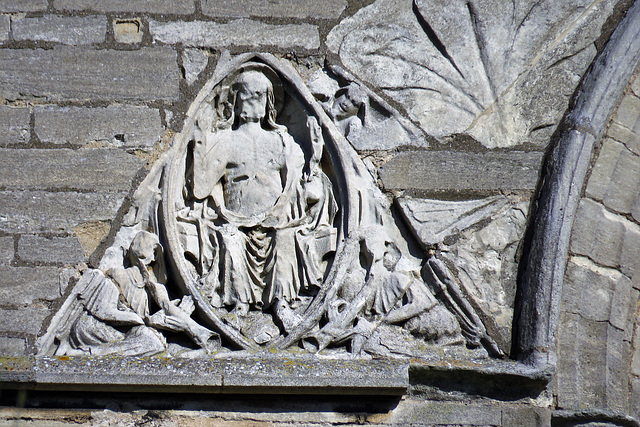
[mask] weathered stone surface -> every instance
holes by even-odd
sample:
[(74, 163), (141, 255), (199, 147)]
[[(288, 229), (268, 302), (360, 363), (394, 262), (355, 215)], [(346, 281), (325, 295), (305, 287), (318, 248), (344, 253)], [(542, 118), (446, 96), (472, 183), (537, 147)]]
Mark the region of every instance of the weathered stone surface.
[(244, 19), (223, 24), (202, 21), (184, 22), (163, 22), (149, 21), (150, 30), (154, 40), (164, 43), (171, 44), (181, 43), (187, 46), (217, 47), (230, 46), (245, 46), (251, 48), (274, 46), (285, 49), (296, 48), (311, 49), (317, 49), (320, 43), (318, 30), (316, 26), (308, 24), (271, 25)]
[(27, 40), (53, 42), (71, 45), (90, 45), (96, 43), (101, 43), (105, 41), (106, 33), (106, 18), (102, 16), (70, 17), (49, 16), (34, 18), (13, 19), (12, 24), (13, 38), (17, 41)]
[(1, 49), (0, 54), (0, 95), (8, 99), (19, 99), (37, 97), (43, 97), (52, 100), (161, 100), (172, 101), (178, 98), (179, 76), (175, 51), (162, 47), (148, 48), (132, 51), (99, 50), (83, 47), (57, 46), (50, 50), (36, 49)]
[(377, 424), (388, 425), (411, 425), (417, 420), (424, 420), (431, 425), (467, 425), (490, 426), (501, 426), (502, 412), (499, 407), (491, 405), (469, 405), (464, 403), (423, 401), (407, 399), (400, 402), (397, 408), (391, 414), (375, 414), (368, 417), (369, 422)]
[(0, 106), (0, 145), (9, 145), (19, 143), (24, 143), (29, 140), (30, 118), (30, 113), (28, 108), (22, 107), (18, 107)]
[[(605, 343), (607, 352), (606, 365), (606, 407), (614, 411), (621, 413), (627, 413), (629, 405), (629, 386), (628, 382), (630, 374), (629, 360), (630, 354), (630, 343), (624, 340), (625, 331), (609, 326)], [(636, 402), (630, 401), (634, 404)]]
[(551, 412), (549, 408), (539, 407), (522, 406), (520, 407), (506, 408), (503, 410), (502, 423), (503, 427), (512, 426), (545, 427), (551, 425)]
[(634, 131), (627, 128), (612, 121), (608, 130), (607, 135), (611, 138), (617, 141), (621, 142), (630, 150), (634, 153), (640, 155), (640, 132), (639, 128), (638, 131)]
[(568, 263), (563, 292), (563, 309), (571, 313), (580, 314), (584, 319), (609, 323), (623, 331), (627, 326), (627, 320), (630, 308), (634, 310), (630, 305), (630, 293), (632, 286), (631, 280), (616, 270), (598, 266), (587, 258), (579, 257), (572, 257)]
[(408, 111), (428, 133), (438, 137), (461, 133), (470, 135), (487, 147), (505, 147), (527, 142), (544, 145), (567, 107), (569, 97), (596, 53), (592, 42), (600, 36), (602, 26), (613, 11), (615, 0), (595, 3), (585, 0), (574, 2), (557, 2), (541, 7), (534, 1), (504, 4), (500, 2), (442, 2), (426, 0), (400, 2), (393, 0), (378, 0), (335, 27), (327, 38), (328, 49), (339, 55), (344, 65), (361, 78), (375, 85), (395, 100), (407, 106)]
[(607, 137), (603, 145), (587, 185), (586, 192), (587, 196), (602, 202), (606, 207), (614, 211), (626, 214), (632, 213), (635, 219), (640, 221), (640, 156), (632, 153), (622, 144)]
[(189, 48), (184, 50), (182, 59), (185, 72), (185, 78), (188, 84), (190, 85), (194, 83), (200, 74), (208, 64), (210, 55), (206, 50), (194, 48)]
[(457, 276), (466, 294), (481, 314), (487, 330), (505, 353), (510, 351), (511, 343), (513, 312), (516, 290), (516, 277), (518, 268), (517, 255), (518, 246), (525, 233), (528, 202), (515, 199), (507, 200), (499, 208), (484, 217), (484, 226), (477, 225), (457, 234), (455, 242), (443, 247), (443, 256), (451, 261), (457, 271)]
[(0, 165), (0, 187), (22, 189), (63, 189), (113, 191), (128, 191), (131, 187), (133, 178), (143, 164), (142, 160), (121, 150), (111, 149), (26, 149), (22, 150), (0, 149), (0, 155), (5, 161)]
[[(599, 143), (622, 96), (637, 68), (640, 57), (640, 44), (635, 43), (640, 35), (640, 4), (635, 4), (629, 10), (584, 78), (573, 109), (570, 113), (571, 117), (548, 157), (545, 169), (546, 173), (539, 192), (536, 214), (530, 227), (532, 231), (525, 272), (521, 278), (521, 309), (516, 323), (518, 340), (517, 347), (520, 360), (540, 366), (555, 364), (558, 350), (557, 342), (558, 320), (560, 316), (560, 307), (557, 302), (561, 294), (572, 230), (576, 224), (575, 217), (590, 165), (594, 147)], [(584, 123), (590, 123), (586, 129)]]
[(47, 263), (54, 264), (59, 263), (71, 265), (86, 261), (86, 257), (81, 245), (76, 237), (55, 237), (49, 238), (30, 235), (22, 235), (19, 240), (18, 247), (18, 257), (22, 260), (33, 263)]
[(0, 353), (4, 356), (20, 356), (25, 354), (25, 340), (22, 338), (0, 337)]
[[(634, 343), (633, 353), (631, 359), (631, 373), (636, 376), (640, 377), (640, 343), (634, 340), (633, 345)], [(634, 332), (636, 337), (640, 337), (640, 323), (635, 325), (635, 330)]]
[[(635, 93), (628, 93), (623, 98), (612, 119), (613, 122), (631, 131), (636, 135), (640, 134), (640, 99)], [(633, 151), (639, 155), (636, 143), (632, 147), (628, 147)], [(620, 142), (626, 143), (624, 140)]]
[[(205, 360), (194, 360), (175, 358), (161, 358), (109, 357), (103, 358), (77, 357), (65, 358), (43, 357), (36, 360), (35, 382), (42, 385), (64, 383), (78, 389), (107, 390), (111, 386), (128, 384), (151, 391), (162, 385), (163, 391), (216, 392), (234, 393), (240, 391), (255, 393), (291, 392), (302, 393), (334, 393), (338, 391), (365, 394), (396, 394), (404, 392), (408, 384), (408, 365), (406, 361), (380, 360), (349, 360), (329, 359), (320, 361), (309, 358), (272, 359), (268, 358), (252, 359), (215, 357)], [(485, 411), (485, 417), (493, 415), (492, 411)], [(0, 382), (2, 373), (0, 369)]]
[(158, 110), (141, 106), (111, 105), (105, 108), (61, 107), (53, 106), (35, 107), (35, 133), (42, 142), (61, 144), (83, 145), (94, 142), (99, 142), (105, 145), (114, 146), (151, 147), (158, 141), (163, 129)]
[(74, 229), (75, 234), (87, 257), (94, 252), (98, 246), (108, 234), (111, 227), (109, 221), (92, 221), (81, 224)]
[(600, 264), (608, 267), (619, 268), (622, 273), (630, 277), (639, 272), (640, 266), (640, 226), (620, 216), (607, 211), (603, 206), (589, 199), (581, 199), (574, 224), (574, 231), (571, 237), (571, 250), (576, 254), (583, 255)]
[(561, 317), (558, 331), (558, 369), (557, 373), (558, 389), (558, 406), (579, 409), (587, 409), (604, 406), (606, 397), (606, 365), (607, 361), (606, 336), (611, 326), (607, 323), (582, 319), (579, 314), (564, 313)]
[(13, 260), (15, 251), (14, 244), (14, 236), (4, 236), (0, 238), (0, 265), (7, 265)]
[(129, 44), (142, 42), (143, 37), (142, 24), (141, 20), (138, 18), (133, 19), (117, 19), (113, 20), (114, 37), (116, 42)]
[(60, 10), (86, 11), (111, 12), (144, 12), (162, 14), (192, 14), (195, 10), (194, 2), (191, 0), (174, 0), (170, 1), (160, 0), (54, 0), (54, 8)]
[(49, 310), (43, 308), (23, 307), (18, 309), (0, 308), (0, 319), (4, 320), (0, 324), (0, 332), (21, 333), (31, 334), (33, 335), (37, 334), (42, 326), (43, 321), (49, 314)]
[(404, 216), (408, 221), (420, 241), (426, 246), (430, 246), (454, 239), (457, 234), (483, 221), (502, 210), (509, 202), (508, 198), (500, 195), (483, 199), (460, 201), (446, 201), (403, 197), (398, 199), (398, 203)]
[(319, 0), (311, 2), (304, 0), (298, 0), (288, 1), (278, 0), (266, 2), (258, 2), (250, 0), (233, 0), (229, 1), (211, 0), (202, 0), (202, 10), (205, 15), (216, 17), (251, 17), (249, 16), (270, 17), (312, 18), (321, 19), (334, 19), (338, 18), (346, 6), (346, 0)]
[(536, 186), (543, 153), (535, 152), (474, 153), (439, 151), (428, 151), (414, 152), (410, 151), (401, 153), (382, 166), (378, 172), (386, 189), (452, 190), (456, 191), (473, 190), (533, 190)]
[(0, 0), (0, 12), (30, 12), (37, 11), (46, 10), (48, 6), (47, 0), (31, 0), (27, 1), (21, 0)]
[(0, 15), (0, 42), (8, 41), (9, 37), (10, 25), (10, 20), (9, 16), (4, 15)]
[(6, 305), (21, 305), (25, 306), (30, 304), (36, 300), (42, 300), (51, 301), (61, 296), (58, 277), (58, 268), (54, 267), (14, 267), (2, 266), (0, 269), (0, 303)]
[(337, 363), (322, 362), (312, 358), (298, 360), (292, 359), (284, 363), (280, 360), (263, 360), (255, 359), (253, 364), (246, 361), (242, 363), (227, 363), (223, 370), (224, 384), (231, 392), (235, 389), (239, 391), (246, 387), (269, 390), (273, 387), (304, 387), (309, 384), (327, 391), (341, 389), (345, 390), (350, 388), (359, 389), (364, 393), (368, 391), (376, 393), (377, 388), (381, 394), (395, 393), (408, 387), (408, 364), (404, 361), (380, 360), (370, 363), (364, 360), (342, 360)]
[(7, 232), (36, 233), (45, 232), (72, 232), (75, 226), (88, 222), (113, 220), (127, 193), (92, 193), (58, 192), (52, 193), (40, 191), (22, 191), (18, 192), (6, 191), (0, 191), (0, 230)]

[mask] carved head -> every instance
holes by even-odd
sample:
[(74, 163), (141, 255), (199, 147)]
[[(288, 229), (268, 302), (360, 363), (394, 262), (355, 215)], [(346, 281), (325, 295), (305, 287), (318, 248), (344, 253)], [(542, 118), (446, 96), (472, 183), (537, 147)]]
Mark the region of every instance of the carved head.
[(335, 119), (339, 120), (343, 120), (349, 117), (355, 116), (366, 102), (368, 97), (367, 93), (356, 83), (350, 83), (348, 86), (337, 91), (332, 110), (332, 113)]
[(146, 231), (140, 231), (133, 239), (129, 248), (129, 260), (132, 266), (140, 262), (144, 265), (148, 265), (157, 260), (161, 254), (162, 248), (156, 235)]
[(258, 121), (262, 122), (264, 127), (275, 128), (275, 120), (277, 112), (274, 106), (274, 97), (273, 86), (270, 80), (262, 73), (258, 71), (251, 70), (242, 73), (237, 79), (233, 86), (233, 92), (235, 93), (234, 112), (236, 123), (241, 122), (245, 122)]

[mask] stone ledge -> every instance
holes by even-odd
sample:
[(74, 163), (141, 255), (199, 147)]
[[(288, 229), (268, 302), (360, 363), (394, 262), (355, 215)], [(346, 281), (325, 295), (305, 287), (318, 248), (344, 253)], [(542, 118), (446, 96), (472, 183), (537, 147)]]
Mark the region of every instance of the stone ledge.
[(514, 401), (521, 399), (537, 398), (545, 389), (554, 376), (556, 369), (552, 366), (534, 367), (511, 360), (494, 360), (479, 361), (449, 361), (427, 362), (412, 360), (409, 371), (409, 380), (412, 388), (416, 393), (425, 392), (429, 394), (435, 390), (447, 393), (460, 393), (465, 395), (482, 396), (497, 400)]
[(408, 362), (397, 360), (347, 360), (339, 359), (323, 360), (307, 357), (279, 358), (269, 357), (213, 357), (209, 359), (186, 359), (154, 357), (64, 357), (0, 357), (0, 380), (7, 389), (11, 387), (44, 390), (131, 391), (209, 393), (322, 394), (402, 395), (408, 387)]
[(300, 356), (284, 357), (232, 354), (226, 353), (206, 359), (190, 359), (151, 357), (130, 357), (110, 356), (98, 358), (90, 357), (0, 357), (0, 381), (7, 388), (53, 390), (150, 392), (155, 393), (174, 392), (214, 394), (276, 394), (375, 395), (399, 396), (411, 389), (419, 394), (427, 385), (446, 392), (457, 391), (512, 401), (520, 398), (535, 397), (546, 388), (553, 375), (551, 369), (535, 369), (514, 361), (423, 361), (395, 359), (318, 359), (314, 356)]

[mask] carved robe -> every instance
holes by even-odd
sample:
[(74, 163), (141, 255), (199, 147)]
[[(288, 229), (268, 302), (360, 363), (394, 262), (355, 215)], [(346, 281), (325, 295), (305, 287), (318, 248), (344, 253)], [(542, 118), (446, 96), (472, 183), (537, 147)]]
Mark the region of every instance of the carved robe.
[(286, 131), (279, 129), (268, 132), (271, 139), (267, 141), (239, 141), (233, 129), (206, 134), (205, 141), (196, 142), (193, 153), (193, 196), (200, 207), (206, 226), (200, 229), (200, 257), (205, 259), (203, 275), (211, 287), (211, 301), (214, 306), (233, 305), (238, 302), (260, 306), (268, 306), (276, 300), (292, 301), (297, 298), (304, 281), (306, 268), (297, 250), (296, 237), (308, 222), (301, 180), (305, 162), (303, 152)]

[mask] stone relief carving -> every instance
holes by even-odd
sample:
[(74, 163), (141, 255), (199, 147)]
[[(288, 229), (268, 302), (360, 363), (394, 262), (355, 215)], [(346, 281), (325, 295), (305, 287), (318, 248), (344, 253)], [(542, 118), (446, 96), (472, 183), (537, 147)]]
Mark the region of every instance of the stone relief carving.
[(132, 207), (98, 269), (86, 271), (38, 344), (41, 354), (148, 355), (161, 353), (183, 357), (199, 357), (236, 350), (308, 352), (330, 354), (426, 357), (431, 349), (446, 347), (455, 351), (498, 356), (502, 354), (444, 263), (431, 254), (425, 259), (417, 245), (403, 235), (387, 199), (344, 136), (356, 128), (325, 105), (320, 105), (294, 70), (285, 63), (268, 54), (247, 54), (233, 58), (222, 56), (215, 73), (189, 109), (183, 129), (135, 193)]
[(511, 147), (524, 143), (545, 146), (567, 108), (571, 92), (597, 53), (594, 42), (600, 37), (608, 19), (621, 1), (611, 0), (596, 3), (586, 0), (545, 4), (532, 0), (513, 2), (452, 1), (443, 6), (442, 2), (431, 0), (398, 1), (394, 0), (377, 0), (340, 23), (328, 34), (326, 43), (329, 50), (338, 56), (346, 68), (407, 108), (408, 113), (428, 134), (445, 141), (461, 134), (472, 138), (486, 148)]
[(340, 67), (328, 65), (325, 70), (319, 70), (309, 78), (309, 87), (316, 98), (321, 104), (338, 129), (357, 150), (388, 149), (405, 146), (427, 147), (429, 144), (423, 132), (415, 125), (401, 116), (396, 110), (352, 74)]
[(452, 266), (461, 288), (467, 298), (481, 315), (487, 328), (495, 341), (504, 349), (510, 348), (513, 313), (513, 303), (515, 295), (518, 253), (519, 244), (524, 235), (529, 202), (521, 196), (512, 195), (508, 196), (500, 195), (475, 200), (459, 201), (449, 201), (418, 199), (402, 197), (397, 200), (402, 214), (419, 241), (425, 245), (437, 247), (441, 258), (448, 261)]

